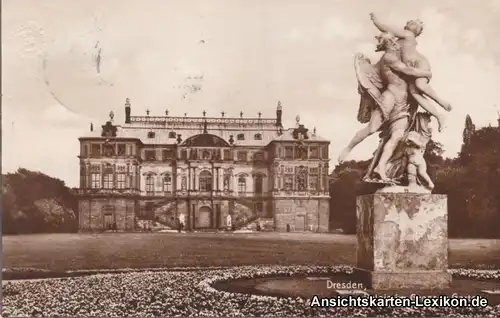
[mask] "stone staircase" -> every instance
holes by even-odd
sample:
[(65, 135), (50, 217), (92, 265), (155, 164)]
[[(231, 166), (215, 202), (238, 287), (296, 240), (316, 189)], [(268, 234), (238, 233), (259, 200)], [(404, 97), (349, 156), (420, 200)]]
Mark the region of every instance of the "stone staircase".
[(156, 222), (161, 224), (172, 229), (177, 229), (178, 225), (177, 222), (175, 215), (175, 202), (168, 202), (170, 203), (160, 205), (154, 209), (154, 219)]
[(274, 220), (271, 218), (256, 218), (256, 219), (248, 223), (244, 228), (252, 231), (259, 231), (258, 226), (259, 224), (260, 226), (260, 231), (263, 232), (273, 232), (274, 230)]
[(157, 222), (153, 220), (140, 219), (136, 221), (136, 229), (140, 231), (152, 231), (154, 232), (164, 230), (170, 230), (174, 229), (170, 227), (159, 222)]
[(236, 230), (244, 229), (251, 223), (255, 221), (258, 217), (254, 212), (254, 206), (253, 201), (245, 198), (238, 198), (235, 202), (233, 213), (233, 219), (232, 221)]

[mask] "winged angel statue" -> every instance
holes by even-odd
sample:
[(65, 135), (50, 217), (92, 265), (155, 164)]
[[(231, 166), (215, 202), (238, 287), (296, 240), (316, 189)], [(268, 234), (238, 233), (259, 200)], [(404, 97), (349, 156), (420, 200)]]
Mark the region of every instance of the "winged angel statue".
[(339, 157), (339, 162), (343, 161), (355, 146), (374, 133), (379, 132), (380, 142), (369, 167), (363, 179), (366, 182), (373, 182), (396, 186), (405, 186), (406, 192), (409, 187), (430, 191), (434, 186), (427, 173), (426, 163), (423, 156), (432, 132), (429, 126), (431, 115), (427, 112), (417, 112), (419, 105), (409, 89), (410, 84), (421, 78), (429, 80), (432, 75), (429, 69), (415, 68), (401, 61), (401, 47), (398, 37), (388, 32), (384, 32), (377, 37), (376, 51), (384, 53), (381, 58), (375, 65), (362, 54), (356, 54), (354, 60), (354, 66), (358, 82), (358, 91), (361, 98), (357, 117), (358, 121), (367, 125), (357, 132), (349, 144), (342, 152)]

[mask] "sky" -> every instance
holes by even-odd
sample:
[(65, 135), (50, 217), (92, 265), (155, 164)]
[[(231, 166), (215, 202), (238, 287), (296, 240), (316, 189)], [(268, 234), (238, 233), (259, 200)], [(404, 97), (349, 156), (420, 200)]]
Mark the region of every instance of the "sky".
[[(433, 74), (431, 85), (455, 107), (448, 115), (448, 128), (433, 137), (444, 145), (446, 157), (454, 157), (460, 149), (465, 117), (469, 113), (477, 127), (497, 124), (500, 74), (500, 0), (430, 0), (408, 1), (372, 0), (354, 1), (326, 0), (75, 0), (2, 0), (2, 173), (15, 171), (19, 167), (40, 171), (63, 180), (71, 187), (78, 186), (78, 137), (87, 134), (91, 122), (98, 128), (107, 121), (110, 110), (115, 111), (115, 123), (124, 123), (124, 98), (131, 98), (132, 115), (145, 115), (148, 108), (152, 115), (163, 115), (167, 109), (170, 116), (201, 116), (203, 110), (217, 118), (222, 110), (229, 116), (256, 116), (260, 110), (264, 117), (275, 117), (277, 100), (282, 102), (285, 126), (292, 127), (298, 114), (304, 126), (317, 129), (317, 134), (330, 140), (331, 169), (335, 166), (338, 154), (362, 125), (356, 120), (359, 98), (353, 66), (353, 55), (359, 51), (376, 61), (379, 55), (374, 52), (376, 30), (369, 19), (369, 12), (377, 13), (379, 20), (402, 27), (408, 19), (420, 18), (424, 23), (424, 31), (418, 41), (418, 48), (431, 62)], [(377, 136), (372, 136), (352, 152), (351, 159), (369, 159), (378, 143)]]

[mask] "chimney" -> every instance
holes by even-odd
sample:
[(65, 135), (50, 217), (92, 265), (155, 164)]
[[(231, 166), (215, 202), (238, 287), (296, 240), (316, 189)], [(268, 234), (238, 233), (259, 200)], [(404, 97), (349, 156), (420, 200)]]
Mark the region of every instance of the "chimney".
[(126, 98), (125, 105), (125, 122), (126, 124), (130, 124), (131, 122), (131, 106), (129, 98)]
[(282, 108), (281, 103), (279, 100), (278, 103), (276, 113), (276, 126), (281, 127), (282, 127)]

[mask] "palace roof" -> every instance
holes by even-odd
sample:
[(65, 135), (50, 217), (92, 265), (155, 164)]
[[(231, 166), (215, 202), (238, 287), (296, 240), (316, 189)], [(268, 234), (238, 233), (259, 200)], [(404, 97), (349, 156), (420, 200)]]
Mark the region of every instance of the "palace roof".
[(293, 141), (302, 140), (328, 142), (327, 140), (316, 135), (315, 130), (311, 133), (303, 125), (299, 124), (299, 115), (296, 119), (296, 128), (284, 129), (281, 123), (281, 103), (278, 103), (277, 112), (277, 118), (262, 118), (260, 112), (257, 118), (244, 118), (242, 111), (239, 118), (224, 117), (224, 112), (221, 113), (221, 117), (206, 117), (206, 112), (203, 112), (203, 117), (171, 117), (166, 111), (166, 116), (149, 116), (149, 110), (146, 116), (130, 116), (130, 104), (127, 98), (126, 105), (126, 120), (124, 125), (113, 125), (114, 112), (110, 112), (110, 120), (100, 129), (91, 129), (90, 133), (82, 138), (93, 138), (107, 136), (112, 136), (117, 138), (138, 139), (144, 144), (163, 145), (169, 145), (178, 144), (181, 138), (181, 144), (188, 139), (197, 135), (206, 134), (220, 137), (225, 141), (236, 146), (257, 147), (263, 147), (274, 141)]

